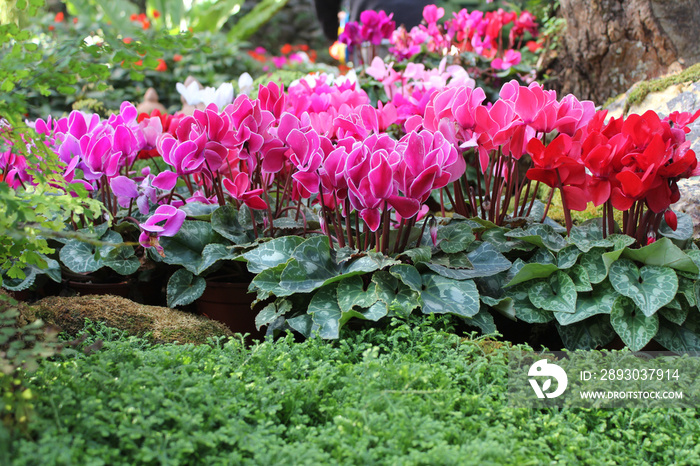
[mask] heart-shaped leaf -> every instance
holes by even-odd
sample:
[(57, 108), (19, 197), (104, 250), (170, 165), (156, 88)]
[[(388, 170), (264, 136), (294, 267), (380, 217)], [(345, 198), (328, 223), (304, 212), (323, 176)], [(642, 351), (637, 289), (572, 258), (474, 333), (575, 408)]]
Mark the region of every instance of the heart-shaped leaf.
[(292, 305), (287, 299), (278, 299), (263, 308), (256, 316), (255, 321), (256, 329), (259, 330), (264, 326), (269, 325), (280, 317), (292, 311)]
[(306, 240), (295, 249), (291, 259), (287, 264), (281, 276), (280, 285), (283, 288), (295, 293), (299, 292), (304, 293), (310, 292), (316, 289), (347, 277), (375, 271), (379, 267), (377, 261), (369, 256), (364, 256), (352, 261), (345, 262), (341, 264), (336, 263), (335, 256), (330, 249), (328, 238), (324, 236), (315, 236)]
[(399, 264), (391, 267), (389, 271), (391, 275), (397, 278), (414, 291), (417, 292), (421, 292), (422, 288), (422, 279), (420, 274), (415, 267), (405, 264)]
[(512, 299), (516, 318), (524, 321), (528, 323), (546, 323), (551, 321), (554, 317), (553, 312), (541, 309), (532, 304), (528, 295), (528, 292), (531, 287), (531, 283), (521, 283), (510, 288), (506, 291), (506, 295)]
[(609, 315), (595, 315), (583, 321), (564, 326), (556, 324), (560, 336), (566, 348), (570, 350), (589, 350), (606, 345), (612, 341), (615, 336), (615, 332), (610, 323)]
[(462, 280), (485, 277), (491, 276), (504, 271), (509, 270), (512, 264), (504, 255), (497, 251), (493, 245), (487, 242), (483, 242), (477, 249), (465, 256), (471, 268), (461, 269), (456, 269), (437, 264), (425, 263), (429, 268), (440, 275), (457, 280)]
[(245, 244), (250, 242), (254, 239), (249, 231), (239, 221), (239, 217), (238, 212), (233, 205), (227, 205), (217, 208), (211, 215), (211, 228), (225, 238), (231, 241), (235, 244)]
[(294, 292), (280, 286), (281, 278), (283, 272), (288, 264), (283, 263), (271, 268), (265, 270), (256, 275), (253, 279), (249, 287), (249, 291), (253, 292), (257, 292), (257, 300), (264, 300), (272, 296), (282, 297), (294, 295)]
[(247, 267), (250, 272), (256, 274), (273, 267), (286, 262), (291, 258), (294, 251), (305, 239), (297, 236), (285, 236), (261, 243), (251, 250), (242, 255), (247, 261)]
[(509, 231), (508, 229), (498, 227), (500, 228), (492, 228), (482, 233), (481, 238), (484, 241), (493, 245), (496, 250), (502, 253), (506, 253), (515, 250), (530, 251), (537, 246), (534, 245), (521, 240), (513, 240), (505, 236), (505, 233)]
[(475, 237), (470, 227), (465, 222), (453, 222), (437, 231), (437, 235), (439, 248), (446, 253), (457, 253), (463, 251), (468, 247), (470, 243), (474, 241)]
[(547, 278), (560, 269), (554, 264), (545, 264), (529, 263), (522, 266), (522, 267), (515, 275), (505, 286), (508, 287), (514, 286), (524, 282), (540, 278)]
[(207, 204), (200, 202), (188, 202), (179, 208), (186, 213), (188, 218), (193, 218), (199, 220), (208, 221), (211, 219), (213, 212), (220, 208), (217, 204)]
[(689, 308), (686, 304), (682, 304), (677, 307), (671, 307), (667, 306), (662, 308), (659, 312), (660, 315), (669, 321), (673, 323), (678, 325), (682, 325), (685, 321), (688, 316), (689, 312)]
[(572, 278), (577, 292), (582, 292), (591, 291), (592, 287), (586, 270), (583, 266), (577, 264), (567, 271), (567, 274)]
[(524, 230), (520, 229), (513, 230), (505, 234), (506, 237), (511, 238), (516, 238), (546, 249), (553, 251), (559, 251), (568, 245), (567, 244), (566, 240), (549, 225), (539, 224), (534, 224)]
[(206, 281), (201, 277), (195, 276), (187, 270), (183, 269), (179, 269), (169, 279), (166, 290), (167, 292), (167, 300), (168, 306), (172, 308), (189, 304), (201, 297), (206, 287)]
[(479, 311), (479, 294), (474, 282), (470, 280), (464, 281), (453, 280), (436, 274), (429, 273), (423, 275), (423, 290), (421, 294), (421, 299), (423, 303), (422, 310), (424, 314), (434, 313), (443, 314), (448, 313), (464, 317), (470, 317), (476, 315)]
[(569, 269), (575, 265), (582, 252), (575, 246), (568, 246), (560, 251), (557, 255), (557, 264), (560, 269)]
[(463, 318), (466, 324), (478, 327), (484, 335), (492, 334), (497, 332), (497, 328), (494, 321), (493, 317), (486, 309), (481, 309), (475, 316)]
[(351, 311), (355, 307), (364, 308), (368, 308), (374, 304), (378, 299), (376, 289), (376, 285), (372, 282), (366, 289), (363, 280), (360, 276), (353, 276), (344, 279), (339, 282), (337, 292), (340, 310), (344, 313)]
[(657, 333), (653, 339), (669, 350), (678, 353), (696, 353), (700, 351), (700, 336), (690, 329), (685, 326), (680, 326), (661, 318), (659, 321), (659, 329)]
[(648, 265), (670, 267), (680, 271), (691, 273), (699, 273), (698, 267), (689, 256), (685, 253), (668, 238), (663, 237), (653, 243), (638, 249), (630, 249), (626, 248), (623, 253), (623, 257)]
[(372, 276), (372, 280), (376, 285), (376, 290), (379, 302), (374, 305), (382, 305), (386, 307), (386, 314), (406, 317), (410, 315), (413, 310), (420, 306), (419, 294), (387, 271), (377, 271)]
[(528, 291), (528, 296), (533, 304), (538, 308), (555, 312), (574, 313), (576, 309), (577, 293), (573, 280), (563, 271), (559, 271), (550, 276), (548, 280), (534, 283)]
[(340, 325), (340, 321), (342, 313), (338, 305), (337, 292), (338, 285), (334, 283), (318, 290), (312, 298), (308, 308), (308, 314), (312, 316), (312, 333), (317, 332), (322, 339), (336, 339), (339, 337)]
[(160, 243), (164, 250), (165, 257), (162, 258), (163, 262), (173, 265), (180, 265), (196, 275), (203, 260), (202, 254), (206, 246), (213, 243), (225, 243), (226, 241), (223, 237), (213, 230), (210, 223), (202, 221), (191, 221), (185, 220), (176, 235), (172, 237), (160, 237)]
[(557, 312), (555, 316), (559, 324), (563, 326), (579, 322), (598, 314), (609, 314), (615, 301), (620, 296), (608, 281), (595, 286), (591, 292), (578, 293), (576, 304), (576, 311), (572, 314)]
[(608, 268), (605, 263), (602, 254), (606, 251), (601, 248), (594, 248), (581, 256), (579, 263), (586, 270), (590, 283), (595, 284), (603, 282), (608, 274)]
[(97, 271), (105, 264), (101, 258), (96, 258), (96, 248), (91, 244), (77, 240), (70, 240), (59, 250), (59, 258), (64, 265), (73, 272), (78, 273), (89, 273)]
[(516, 313), (513, 298), (507, 297), (495, 298), (481, 294), (480, 298), (483, 304), (494, 309), (507, 317), (512, 319), (516, 319)]
[(641, 312), (630, 298), (621, 295), (615, 302), (611, 310), (610, 319), (611, 324), (626, 345), (633, 351), (638, 351), (648, 344), (658, 331), (659, 327), (659, 320), (657, 314), (647, 317)]
[(649, 317), (673, 300), (678, 289), (678, 279), (676, 273), (668, 267), (650, 266), (643, 266), (640, 270), (631, 260), (621, 259), (611, 265), (609, 273), (610, 281), (617, 292), (632, 299), (645, 315)]

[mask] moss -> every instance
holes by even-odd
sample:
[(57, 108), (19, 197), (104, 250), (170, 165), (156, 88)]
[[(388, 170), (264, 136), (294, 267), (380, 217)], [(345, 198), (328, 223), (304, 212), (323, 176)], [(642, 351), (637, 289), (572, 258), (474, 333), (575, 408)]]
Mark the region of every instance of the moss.
[(700, 81), (700, 62), (686, 69), (678, 74), (661, 78), (641, 82), (632, 89), (628, 94), (624, 112), (626, 114), (629, 110), (631, 106), (642, 102), (650, 93), (662, 91), (673, 85), (682, 84), (682, 83)]
[(167, 308), (142, 305), (120, 297), (108, 296), (53, 297), (46, 298), (25, 309), (23, 313), (26, 319), (31, 321), (39, 318), (51, 325), (55, 325), (68, 335), (74, 337), (84, 328), (85, 319), (102, 322), (111, 327), (125, 331), (130, 335), (144, 337), (155, 343), (191, 343), (198, 344), (206, 342), (208, 337), (223, 336), (231, 336), (232, 332), (222, 324), (207, 318)]

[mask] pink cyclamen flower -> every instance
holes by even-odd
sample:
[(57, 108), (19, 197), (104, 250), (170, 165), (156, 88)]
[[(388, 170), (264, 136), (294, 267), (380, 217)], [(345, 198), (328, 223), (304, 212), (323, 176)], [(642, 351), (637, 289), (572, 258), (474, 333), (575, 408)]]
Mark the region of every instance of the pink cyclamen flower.
[(500, 70), (507, 70), (517, 65), (521, 62), (521, 53), (512, 49), (508, 49), (505, 53), (502, 59), (500, 58), (495, 58), (491, 63), (492, 68)]
[(158, 242), (158, 238), (163, 237), (171, 237), (177, 234), (181, 227), (186, 217), (185, 212), (171, 205), (160, 205), (152, 216), (140, 225), (142, 232), (139, 237), (140, 244), (145, 248), (152, 247), (156, 247), (159, 253), (163, 255), (163, 249)]

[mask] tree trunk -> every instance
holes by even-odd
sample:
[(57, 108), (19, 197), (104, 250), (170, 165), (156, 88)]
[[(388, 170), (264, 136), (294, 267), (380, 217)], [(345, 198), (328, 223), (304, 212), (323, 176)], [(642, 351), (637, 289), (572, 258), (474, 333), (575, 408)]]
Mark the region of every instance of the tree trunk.
[(700, 0), (560, 0), (560, 14), (566, 21), (566, 28), (561, 39), (561, 47), (554, 62), (550, 64), (557, 79), (550, 84), (562, 94), (571, 93), (582, 99), (592, 99), (598, 104), (625, 91), (637, 81), (654, 78), (670, 72), (678, 71), (700, 61), (700, 48), (696, 46), (700, 29)]

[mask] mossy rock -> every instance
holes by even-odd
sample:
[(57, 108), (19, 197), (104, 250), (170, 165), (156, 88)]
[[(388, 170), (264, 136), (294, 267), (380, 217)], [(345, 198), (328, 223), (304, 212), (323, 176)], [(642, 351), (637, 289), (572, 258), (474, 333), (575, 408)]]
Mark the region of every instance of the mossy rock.
[(198, 344), (205, 343), (209, 337), (232, 336), (232, 332), (223, 324), (204, 317), (168, 308), (138, 304), (125, 298), (109, 295), (94, 296), (94, 295), (74, 297), (48, 297), (29, 306), (23, 306), (20, 310), (25, 320), (30, 321), (41, 319), (48, 324), (57, 326), (69, 336), (74, 337), (84, 328), (85, 319), (102, 322), (110, 327), (125, 331), (130, 335), (144, 337), (155, 343), (189, 343)]

